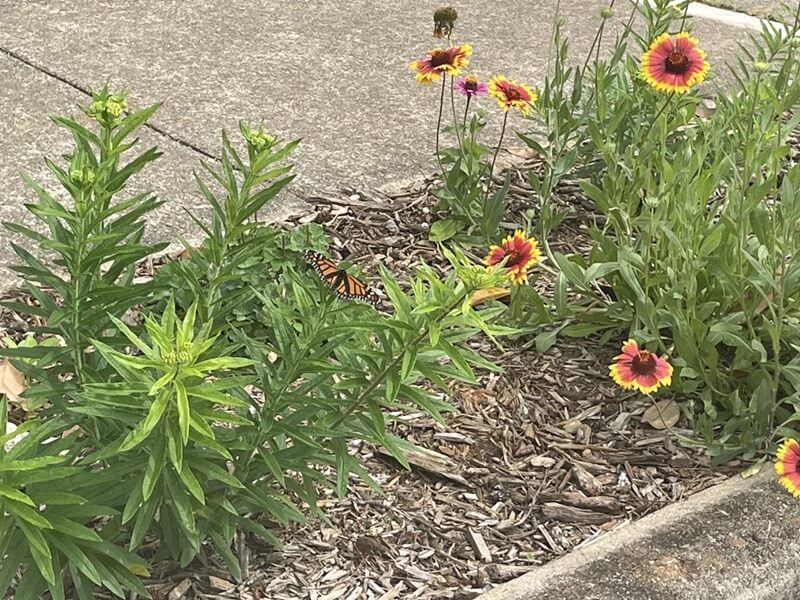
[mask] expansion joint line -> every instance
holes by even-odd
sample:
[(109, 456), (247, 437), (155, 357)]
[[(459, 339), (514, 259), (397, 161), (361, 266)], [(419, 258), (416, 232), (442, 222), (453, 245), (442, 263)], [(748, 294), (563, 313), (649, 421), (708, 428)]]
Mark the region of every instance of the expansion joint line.
[[(47, 68), (37, 64), (15, 51), (0, 45), (0, 52), (36, 71), (60, 82), (87, 96), (92, 97), (89, 88), (70, 80), (58, 74)], [(159, 126), (149, 123), (145, 123), (144, 127), (184, 147), (192, 150), (211, 160), (220, 161), (220, 157), (192, 143), (181, 138)]]

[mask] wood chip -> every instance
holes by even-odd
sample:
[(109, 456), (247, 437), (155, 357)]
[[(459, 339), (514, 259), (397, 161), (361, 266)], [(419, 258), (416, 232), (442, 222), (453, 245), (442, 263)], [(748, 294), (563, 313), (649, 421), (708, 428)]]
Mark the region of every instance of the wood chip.
[(616, 498), (609, 496), (588, 496), (576, 491), (566, 491), (555, 493), (542, 493), (540, 496), (543, 501), (555, 501), (570, 505), (575, 507), (601, 511), (609, 513), (618, 513), (623, 509), (622, 505)]
[(578, 523), (600, 525), (612, 519), (608, 514), (596, 512), (591, 510), (573, 507), (554, 502), (547, 502), (542, 505), (542, 514), (545, 518), (570, 523)]
[(492, 555), (482, 535), (469, 527), (467, 530), (467, 538), (477, 558), (481, 561), (487, 563), (492, 562)]
[[(470, 483), (461, 476), (458, 463), (446, 456), (433, 450), (418, 447), (414, 449), (405, 450), (405, 457), (411, 465), (421, 468), (451, 480), (457, 482), (466, 487), (471, 487)], [(391, 459), (391, 455), (383, 449), (379, 449), (378, 453)]]
[(208, 578), (209, 585), (216, 590), (230, 591), (236, 588), (236, 584), (230, 581), (211, 575)]
[(402, 582), (400, 582), (390, 590), (378, 598), (378, 600), (395, 600), (403, 592), (405, 588), (405, 584)]
[(168, 600), (178, 600), (184, 597), (184, 595), (188, 592), (192, 585), (191, 579), (185, 578), (177, 585), (172, 589), (168, 595)]
[(603, 486), (599, 483), (595, 477), (579, 464), (573, 464), (571, 472), (580, 488), (589, 495), (597, 495), (603, 490)]

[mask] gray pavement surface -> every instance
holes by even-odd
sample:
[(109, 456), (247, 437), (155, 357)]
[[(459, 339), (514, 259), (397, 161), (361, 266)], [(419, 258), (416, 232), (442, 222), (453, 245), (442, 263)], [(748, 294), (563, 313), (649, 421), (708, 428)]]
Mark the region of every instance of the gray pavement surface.
[(800, 537), (797, 533), (800, 522), (800, 503), (777, 484), (771, 465), (767, 464), (759, 475), (746, 480), (737, 477), (691, 497), (687, 501), (673, 504), (546, 565), (480, 596), (477, 600), (794, 600), (800, 597)]
[[(431, 14), (442, 0), (379, 3), (369, 0), (313, 0), (289, 2), (274, 0), (208, 0), (199, 4), (170, 0), (0, 0), (0, 123), (5, 131), (0, 141), (0, 219), (29, 221), (20, 205), (31, 196), (17, 175), (21, 170), (38, 177), (44, 172), (43, 155), (58, 156), (70, 139), (47, 119), (48, 113), (70, 111), (81, 98), (80, 90), (106, 82), (130, 90), (129, 103), (134, 109), (161, 100), (164, 104), (151, 121), (165, 136), (149, 131), (142, 141), (159, 145), (167, 154), (137, 182), (163, 195), (168, 202), (151, 221), (151, 238), (174, 240), (178, 234), (189, 235), (195, 230), (181, 209), (204, 210), (189, 175), (201, 157), (218, 155), (220, 129), (235, 130), (238, 119), (265, 120), (271, 130), (287, 138), (303, 138), (296, 156), (299, 176), (292, 188), (299, 195), (346, 187), (372, 187), (412, 180), (431, 170), (437, 89), (416, 85), (407, 64), (433, 45)], [(498, 72), (539, 86), (545, 69), (549, 36), (556, 0), (498, 0), (491, 2), (466, 0), (456, 3), (459, 13), (455, 41), (472, 43), (475, 51), (470, 68), (483, 78)], [(605, 0), (560, 2), (574, 60), (582, 60), (591, 44)], [(699, 21), (695, 29), (709, 55), (718, 82), (725, 82), (722, 60), (731, 57), (742, 31), (719, 23)], [(2, 271), (10, 253), (0, 251), (0, 285), (10, 283)], [(616, 26), (627, 17), (627, 6), (618, 1)], [(527, 124), (515, 116), (510, 126), (524, 130)], [(501, 113), (495, 109), (491, 126), (497, 129)], [(10, 237), (3, 231), (0, 243)]]
[(744, 13), (761, 18), (779, 18), (786, 14), (784, 7), (788, 5), (791, 10), (791, 2), (786, 2), (783, 0), (705, 0), (706, 3), (720, 8), (729, 9)]

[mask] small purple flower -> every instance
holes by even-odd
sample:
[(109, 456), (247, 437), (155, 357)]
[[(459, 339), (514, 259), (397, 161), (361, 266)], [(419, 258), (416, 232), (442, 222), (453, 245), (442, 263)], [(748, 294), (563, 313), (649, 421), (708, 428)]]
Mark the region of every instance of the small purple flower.
[(455, 86), (460, 94), (470, 97), (487, 94), (488, 90), (487, 84), (478, 80), (478, 78), (473, 75), (465, 75), (467, 76), (458, 77), (455, 82)]

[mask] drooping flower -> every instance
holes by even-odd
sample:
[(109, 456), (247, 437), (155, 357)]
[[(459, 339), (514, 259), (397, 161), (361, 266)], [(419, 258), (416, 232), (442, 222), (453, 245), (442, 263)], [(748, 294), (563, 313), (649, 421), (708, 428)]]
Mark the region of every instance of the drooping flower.
[(526, 84), (512, 81), (501, 75), (496, 75), (488, 82), (488, 94), (497, 99), (499, 105), (504, 111), (508, 111), (511, 107), (516, 108), (526, 115), (529, 111), (531, 106), (538, 98), (537, 94)]
[(507, 271), (507, 277), (515, 284), (523, 283), (527, 278), (527, 269), (540, 261), (541, 255), (537, 241), (533, 238), (527, 238), (522, 230), (517, 230), (514, 234), (503, 239), (500, 245), (491, 246), (487, 255), (484, 260), (485, 264), (491, 267), (499, 264), (505, 260), (504, 267)]
[(449, 38), (453, 31), (455, 22), (457, 19), (457, 11), (451, 6), (445, 6), (437, 9), (434, 13), (434, 37), (439, 38), (447, 37)]
[(779, 477), (779, 483), (791, 493), (795, 498), (800, 498), (800, 444), (797, 440), (791, 439), (786, 439), (778, 448), (776, 455), (776, 461), (774, 465), (775, 470)]
[(467, 66), (472, 52), (472, 47), (468, 44), (444, 48), (438, 47), (427, 51), (427, 58), (417, 60), (410, 63), (410, 68), (416, 72), (416, 80), (420, 83), (430, 83), (436, 80), (443, 74), (458, 75), (461, 68)]
[(485, 95), (488, 91), (487, 84), (478, 80), (476, 76), (470, 74), (465, 76), (460, 77), (455, 80), (455, 89), (461, 94), (470, 97)]
[(646, 52), (642, 55), (640, 63), (640, 72), (642, 77), (650, 86), (659, 91), (668, 92), (684, 93), (703, 81), (710, 67), (704, 51), (698, 46), (698, 40), (685, 32), (680, 32), (673, 39), (667, 32), (655, 38)]
[(645, 349), (640, 349), (636, 340), (629, 339), (622, 344), (622, 353), (613, 358), (615, 362), (609, 367), (610, 374), (614, 381), (624, 389), (637, 389), (646, 395), (656, 391), (661, 386), (670, 386), (673, 368), (665, 359)]

